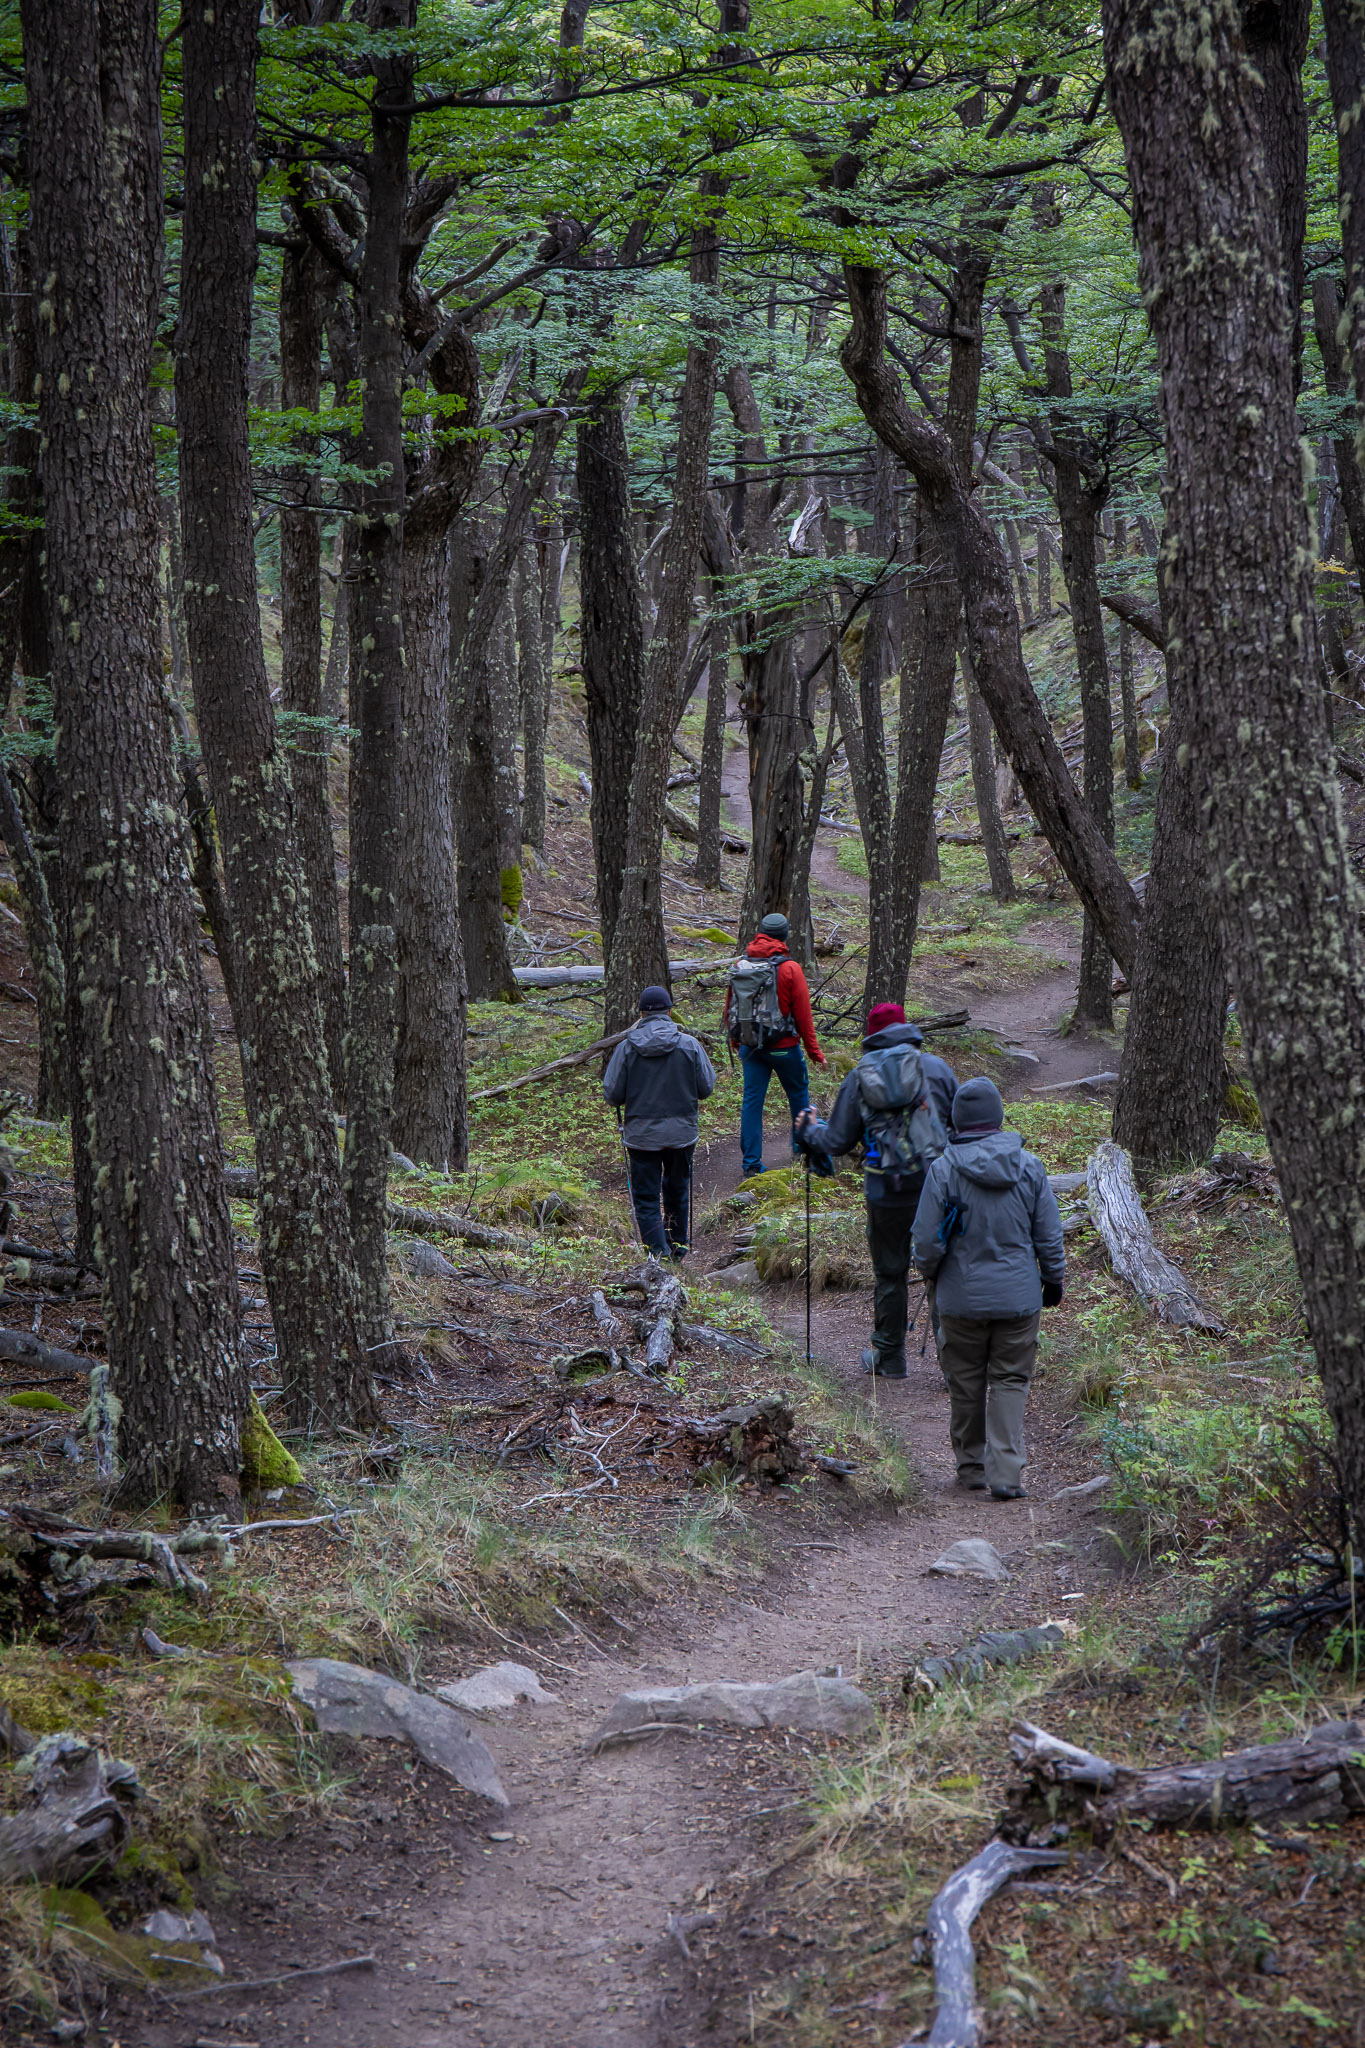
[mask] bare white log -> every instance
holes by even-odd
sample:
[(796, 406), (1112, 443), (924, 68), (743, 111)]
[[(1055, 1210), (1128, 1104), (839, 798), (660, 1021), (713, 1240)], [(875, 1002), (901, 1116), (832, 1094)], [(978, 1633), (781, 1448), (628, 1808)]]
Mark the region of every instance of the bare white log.
[(667, 1369), (673, 1354), (676, 1329), (683, 1305), (683, 1294), (680, 1282), (672, 1275), (663, 1281), (648, 1311), (653, 1319), (646, 1339), (645, 1362), (652, 1371), (662, 1372)]
[(413, 1208), (391, 1203), (387, 1206), (389, 1222), (397, 1228), (418, 1235), (438, 1234), (462, 1240), (481, 1248), (510, 1250), (519, 1248), (523, 1241), (512, 1233), (481, 1224), (468, 1217), (447, 1212)]
[(1008, 1737), (1015, 1760), (1035, 1775), (1050, 1782), (1058, 1780), (1088, 1785), (1101, 1790), (1111, 1790), (1116, 1780), (1118, 1767), (1108, 1760), (1086, 1751), (1028, 1722), (1019, 1722)]
[(1176, 1327), (1193, 1327), (1221, 1334), (1227, 1325), (1203, 1304), (1179, 1268), (1157, 1248), (1134, 1182), (1130, 1155), (1122, 1148), (1106, 1140), (1092, 1155), (1087, 1170), (1087, 1195), (1090, 1214), (1103, 1239), (1114, 1270), (1161, 1320)]
[(1065, 1862), (1065, 1852), (1021, 1847), (994, 1840), (969, 1862), (954, 1873), (932, 1902), (928, 1916), (928, 1928), (932, 1944), (937, 2008), (929, 2038), (929, 2048), (976, 2048), (980, 2038), (980, 2021), (975, 2001), (975, 1955), (969, 1929), (983, 1906), (1009, 1881), (1030, 1871)]
[[(605, 974), (604, 966), (590, 966), (556, 967), (558, 968), (518, 967), (514, 971), (518, 983), (523, 986), (542, 988), (581, 984), (586, 985), (603, 982)], [(694, 960), (669, 961), (668, 971), (670, 979), (699, 972), (720, 963)]]
[(591, 1302), (594, 1318), (611, 1345), (615, 1345), (624, 1334), (623, 1326), (607, 1305), (603, 1291), (599, 1289), (592, 1291)]
[(37, 1747), (25, 1800), (17, 1812), (0, 1820), (0, 1881), (75, 1882), (99, 1866), (115, 1861), (127, 1842), (131, 1827), (130, 1810), (141, 1789), (130, 1765), (115, 1762), (68, 1734), (49, 1736)]

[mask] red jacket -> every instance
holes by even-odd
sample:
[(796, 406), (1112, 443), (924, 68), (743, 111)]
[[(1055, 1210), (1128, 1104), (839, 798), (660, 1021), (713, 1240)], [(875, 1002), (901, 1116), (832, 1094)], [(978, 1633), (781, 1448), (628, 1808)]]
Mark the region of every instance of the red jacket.
[[(794, 1047), (800, 1039), (811, 1058), (819, 1065), (827, 1063), (817, 1040), (808, 986), (801, 966), (793, 960), (784, 957), (777, 974), (777, 999), (782, 1014), (792, 1020), (797, 1030), (772, 1042), (771, 1050), (784, 1050)], [(748, 944), (745, 955), (753, 960), (787, 955), (787, 946), (780, 940), (760, 933)], [(724, 1014), (728, 1022), (731, 998), (727, 990)]]

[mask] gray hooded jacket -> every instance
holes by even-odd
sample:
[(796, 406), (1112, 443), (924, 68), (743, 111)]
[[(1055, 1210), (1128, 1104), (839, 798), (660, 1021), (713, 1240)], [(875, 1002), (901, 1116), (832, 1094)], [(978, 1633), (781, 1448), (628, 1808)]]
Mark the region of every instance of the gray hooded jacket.
[[(808, 1147), (827, 1156), (844, 1154), (853, 1150), (863, 1137), (864, 1114), (856, 1066), (844, 1079), (828, 1122), (810, 1126), (803, 1140)], [(930, 1102), (936, 1110), (946, 1132), (951, 1128), (952, 1105), (958, 1084), (953, 1069), (933, 1053), (921, 1053), (921, 1069)], [(923, 1047), (923, 1033), (917, 1025), (896, 1023), (863, 1038), (864, 1053), (907, 1043)], [(881, 1172), (864, 1169), (864, 1200), (873, 1205), (886, 1201)]]
[[(1066, 1269), (1059, 1209), (1041, 1160), (1024, 1149), (1018, 1132), (998, 1130), (979, 1137), (954, 1138), (946, 1152), (931, 1166), (915, 1216), (912, 1245), (915, 1264), (935, 1284), (939, 1313), (964, 1318), (994, 1320), (1030, 1315), (1042, 1308), (1041, 1282), (1062, 1284)], [(956, 1204), (961, 1222), (944, 1244), (939, 1240), (946, 1213)]]
[(609, 1105), (625, 1105), (624, 1136), (628, 1148), (655, 1151), (695, 1144), (698, 1133), (698, 1102), (712, 1094), (716, 1078), (712, 1064), (700, 1042), (680, 1029), (667, 1012), (658, 1012), (641, 1019), (613, 1052), (603, 1080), (603, 1096)]

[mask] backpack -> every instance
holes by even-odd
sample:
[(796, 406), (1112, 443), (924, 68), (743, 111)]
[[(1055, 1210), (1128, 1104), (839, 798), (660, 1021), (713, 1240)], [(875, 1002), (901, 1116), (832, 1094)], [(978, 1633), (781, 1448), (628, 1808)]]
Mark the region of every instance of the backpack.
[(923, 1177), (931, 1163), (946, 1150), (947, 1140), (940, 1117), (928, 1097), (919, 1048), (909, 1042), (863, 1053), (857, 1069), (864, 1120), (864, 1143), (869, 1169), (881, 1172), (885, 1192), (893, 1196), (909, 1192), (910, 1183)]
[(794, 1029), (791, 1019), (780, 1010), (778, 995), (778, 973), (789, 957), (786, 953), (759, 959), (742, 956), (733, 962), (728, 980), (730, 994), (729, 1033), (731, 1045), (761, 1050), (780, 1037), (792, 1035)]

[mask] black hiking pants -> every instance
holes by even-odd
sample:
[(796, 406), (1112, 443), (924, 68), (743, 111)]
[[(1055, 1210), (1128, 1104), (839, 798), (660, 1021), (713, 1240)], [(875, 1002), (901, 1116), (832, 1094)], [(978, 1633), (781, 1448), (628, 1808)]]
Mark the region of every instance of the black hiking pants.
[(630, 1192), (640, 1235), (646, 1250), (664, 1257), (685, 1253), (689, 1243), (690, 1199), (694, 1145), (650, 1150), (628, 1148)]
[(867, 1203), (867, 1239), (874, 1272), (874, 1325), (873, 1346), (879, 1364), (903, 1365), (908, 1321), (908, 1279), (911, 1263), (911, 1234), (923, 1182), (922, 1175), (897, 1202)]

